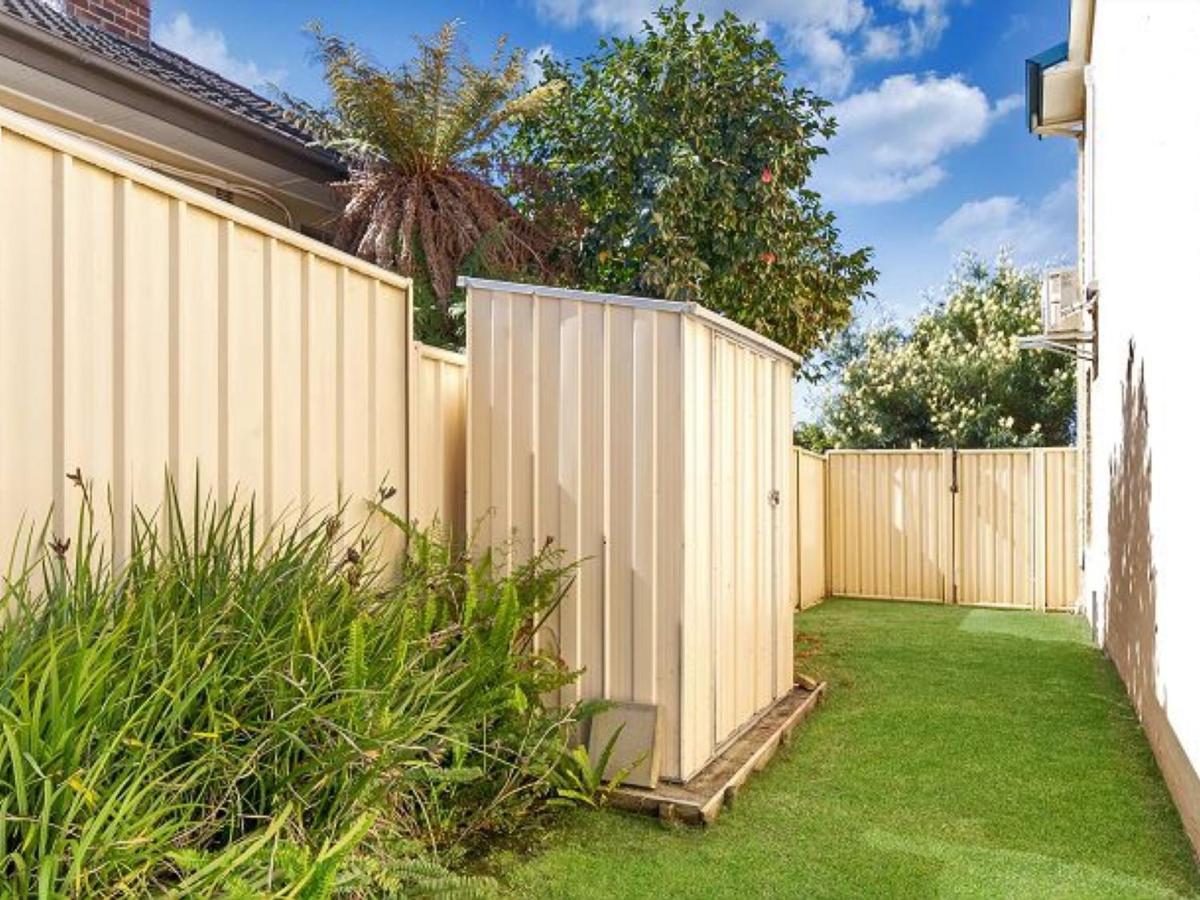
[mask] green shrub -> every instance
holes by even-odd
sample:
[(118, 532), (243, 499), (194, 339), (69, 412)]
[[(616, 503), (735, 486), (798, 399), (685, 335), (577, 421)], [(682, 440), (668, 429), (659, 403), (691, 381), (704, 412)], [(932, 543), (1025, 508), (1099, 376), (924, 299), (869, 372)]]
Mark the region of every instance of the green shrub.
[[(86, 490), (74, 541), (57, 540), (4, 581), (0, 607), (9, 611), (0, 629), (0, 896), (110, 896), (165, 891), (189, 895), (380, 895), (447, 888), (478, 893), (487, 883), (453, 876), (444, 868), (497, 834), (515, 830), (545, 803), (580, 709), (551, 709), (541, 699), (573, 678), (554, 657), (533, 648), (532, 629), (559, 601), (571, 572), (550, 548), (505, 573), (488, 556), (468, 561), (437, 533), (416, 531), (378, 506), (368, 525), (347, 534), (334, 517), (261, 532), (252, 503), (219, 508), (195, 495), (186, 514), (177, 497), (156, 520), (137, 519), (128, 558), (118, 567), (106, 560)], [(372, 536), (384, 528), (404, 529), (407, 545), (395, 575), (384, 577)]]

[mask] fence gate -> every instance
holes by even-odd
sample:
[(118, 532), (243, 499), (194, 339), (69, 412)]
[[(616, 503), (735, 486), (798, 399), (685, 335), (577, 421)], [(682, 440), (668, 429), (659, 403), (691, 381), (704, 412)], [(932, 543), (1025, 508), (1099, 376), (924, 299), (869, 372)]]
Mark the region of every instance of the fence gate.
[(1078, 589), (1078, 526), (1076, 514), (1076, 454), (1072, 448), (1040, 448), (1021, 450), (953, 451), (835, 451), (829, 454), (828, 481), (829, 528), (828, 539), (830, 593), (834, 595), (1032, 609), (1071, 609)]
[(956, 453), (952, 467), (957, 476), (955, 487), (955, 593), (952, 599), (960, 604), (1031, 608), (1037, 607), (1036, 522), (1039, 503), (1035, 495), (1034, 456), (1027, 452), (972, 452)]

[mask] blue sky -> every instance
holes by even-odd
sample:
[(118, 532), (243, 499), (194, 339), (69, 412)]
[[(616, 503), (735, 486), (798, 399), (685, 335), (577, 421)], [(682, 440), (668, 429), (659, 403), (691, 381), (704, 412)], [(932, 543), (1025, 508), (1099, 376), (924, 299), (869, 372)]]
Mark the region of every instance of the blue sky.
[[(693, 7), (710, 13), (728, 8), (761, 25), (781, 49), (794, 82), (813, 86), (835, 102), (842, 130), (817, 172), (818, 186), (838, 214), (847, 246), (872, 245), (881, 274), (870, 314), (906, 318), (921, 307), (925, 293), (942, 285), (960, 251), (970, 248), (988, 257), (1007, 245), (1019, 262), (1036, 265), (1073, 258), (1075, 149), (1065, 140), (1036, 141), (1023, 127), (1023, 58), (1066, 38), (1068, 0), (688, 0)], [(654, 4), (654, 0), (347, 0), (155, 0), (155, 39), (258, 89), (273, 81), (291, 93), (317, 99), (323, 94), (303, 25), (313, 18), (365, 48), (383, 63), (407, 59), (414, 34), (432, 32), (447, 18), (460, 18), (468, 44), (478, 59), (489, 53), (498, 35), (507, 34), (514, 45), (570, 59), (589, 53), (603, 34), (628, 33)]]

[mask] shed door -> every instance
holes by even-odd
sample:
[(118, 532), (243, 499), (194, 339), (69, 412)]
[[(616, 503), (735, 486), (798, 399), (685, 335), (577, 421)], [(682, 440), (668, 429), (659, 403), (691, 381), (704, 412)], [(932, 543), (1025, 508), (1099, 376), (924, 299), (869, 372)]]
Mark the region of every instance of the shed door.
[(790, 438), (780, 433), (791, 424), (778, 411), (791, 401), (780, 402), (782, 393), (791, 390), (782, 380), (777, 360), (718, 335), (713, 342), (712, 452), (714, 477), (712, 558), (713, 577), (712, 610), (715, 651), (713, 671), (714, 741), (718, 746), (733, 736), (778, 695), (785, 650), (780, 640), (781, 618), (788, 618), (789, 585), (778, 569), (783, 561), (783, 478)]

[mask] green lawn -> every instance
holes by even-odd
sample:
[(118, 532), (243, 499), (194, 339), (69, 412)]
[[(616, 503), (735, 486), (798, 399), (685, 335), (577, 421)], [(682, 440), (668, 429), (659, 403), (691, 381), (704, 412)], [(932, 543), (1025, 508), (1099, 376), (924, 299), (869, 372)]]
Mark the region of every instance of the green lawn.
[(529, 854), (494, 861), (514, 894), (541, 897), (791, 897), (939, 896), (958, 897), (1115, 897), (1200, 896), (1200, 878), (1174, 810), (1112, 666), (1088, 642), (1080, 619), (1024, 613), (857, 601), (832, 601), (798, 618), (800, 669), (829, 680), (829, 698), (801, 728), (793, 745), (748, 783), (737, 804), (707, 830), (663, 826), (653, 820), (614, 812), (572, 813)]

